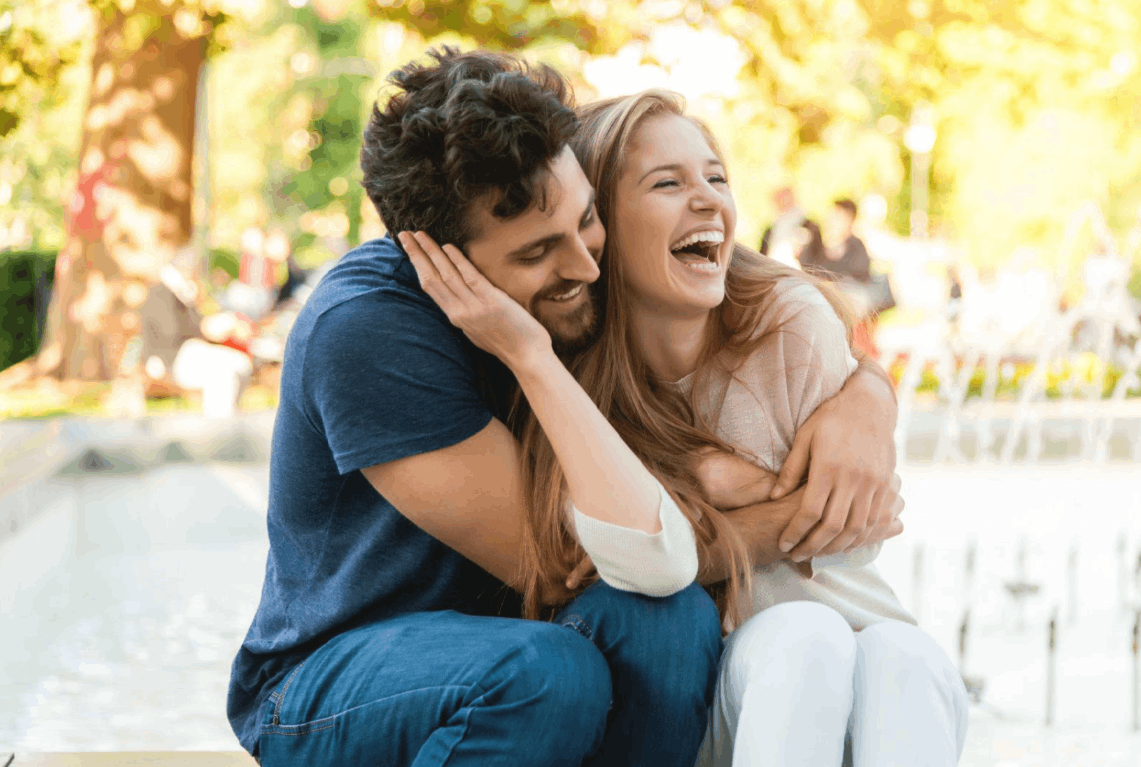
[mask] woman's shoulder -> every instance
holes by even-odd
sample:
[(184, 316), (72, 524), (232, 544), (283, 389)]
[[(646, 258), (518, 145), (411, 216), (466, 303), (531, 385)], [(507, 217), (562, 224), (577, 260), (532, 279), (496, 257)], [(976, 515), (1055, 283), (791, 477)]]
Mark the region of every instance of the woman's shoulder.
[(826, 321), (830, 318), (838, 323), (842, 323), (833, 306), (819, 287), (807, 278), (800, 276), (782, 278), (774, 285), (754, 334), (754, 338), (759, 338), (775, 330), (787, 329), (791, 326), (806, 325), (814, 326), (822, 320)]

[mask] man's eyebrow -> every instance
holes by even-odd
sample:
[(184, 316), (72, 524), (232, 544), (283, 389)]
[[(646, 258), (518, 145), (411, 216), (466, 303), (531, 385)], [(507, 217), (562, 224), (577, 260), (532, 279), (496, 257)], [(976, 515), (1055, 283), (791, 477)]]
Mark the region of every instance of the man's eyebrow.
[[(678, 163), (670, 163), (657, 166), (651, 169), (644, 174), (639, 181), (639, 183), (655, 172), (670, 170), (680, 170), (683, 166)], [(722, 161), (715, 157), (711, 157), (706, 160), (706, 165), (715, 165), (724, 167)]]
[[(531, 241), (511, 251), (507, 255), (508, 258), (518, 258), (537, 248), (553, 245), (564, 239), (563, 233), (555, 233)], [(590, 196), (583, 215), (580, 221), (580, 227), (584, 224), (592, 209), (596, 200), (596, 191), (592, 189)]]
[(511, 251), (507, 254), (508, 258), (513, 258), (520, 257), (537, 248), (552, 245), (560, 241), (565, 236), (561, 233), (554, 233), (529, 242)]
[(590, 215), (594, 207), (596, 200), (596, 190), (592, 189), (583, 214), (580, 220), (580, 227), (585, 226)]

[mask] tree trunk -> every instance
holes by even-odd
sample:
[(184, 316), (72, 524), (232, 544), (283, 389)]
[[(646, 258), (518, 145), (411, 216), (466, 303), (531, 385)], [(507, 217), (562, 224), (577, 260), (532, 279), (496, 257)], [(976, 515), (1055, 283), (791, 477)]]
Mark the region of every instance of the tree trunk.
[(78, 182), (69, 210), (68, 239), (57, 260), (55, 282), (43, 341), (36, 363), (39, 372), (62, 378), (109, 379), (115, 376), (126, 341), (139, 330), (138, 309), (162, 267), (191, 239), (192, 153), (199, 70), (204, 62), (206, 42), (198, 29), (191, 36), (179, 32), (173, 21), (182, 3), (141, 2), (127, 15), (116, 9), (100, 15), (92, 71), (92, 82), (81, 142)]

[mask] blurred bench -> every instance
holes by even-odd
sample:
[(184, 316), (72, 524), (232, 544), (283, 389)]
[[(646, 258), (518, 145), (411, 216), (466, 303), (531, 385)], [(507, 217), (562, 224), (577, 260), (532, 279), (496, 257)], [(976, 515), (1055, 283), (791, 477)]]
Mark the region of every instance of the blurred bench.
[(172, 751), (168, 752), (96, 752), (74, 753), (0, 753), (0, 767), (256, 767), (256, 761), (244, 752), (210, 752)]

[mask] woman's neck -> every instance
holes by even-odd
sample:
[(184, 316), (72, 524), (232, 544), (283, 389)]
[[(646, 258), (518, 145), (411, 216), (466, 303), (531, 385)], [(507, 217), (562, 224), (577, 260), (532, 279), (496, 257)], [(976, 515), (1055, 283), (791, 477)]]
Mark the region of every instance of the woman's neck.
[(666, 316), (635, 309), (631, 317), (634, 340), (652, 372), (658, 378), (672, 383), (683, 379), (695, 370), (705, 342), (707, 328), (712, 318), (712, 312), (689, 317)]

